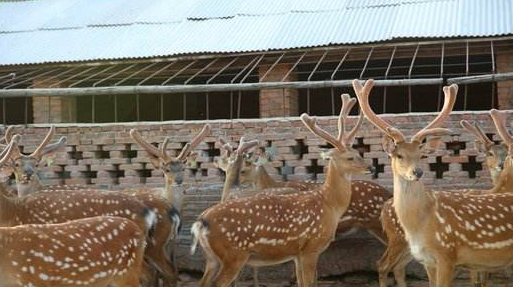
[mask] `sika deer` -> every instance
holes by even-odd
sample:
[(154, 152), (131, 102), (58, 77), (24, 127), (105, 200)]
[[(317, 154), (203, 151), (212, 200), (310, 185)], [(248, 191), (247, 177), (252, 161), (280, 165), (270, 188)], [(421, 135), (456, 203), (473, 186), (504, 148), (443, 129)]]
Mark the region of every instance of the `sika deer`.
[(326, 182), (315, 190), (284, 195), (274, 195), (270, 194), (226, 201), (204, 211), (193, 225), (192, 230), (194, 240), (191, 251), (194, 253), (198, 240), (203, 249), (208, 264), (199, 286), (226, 286), (232, 282), (244, 264), (252, 266), (272, 265), (294, 260), (296, 265), (296, 271), (299, 287), (312, 286), (315, 281), (317, 262), (319, 254), (326, 249), (334, 238), (339, 220), (349, 206), (351, 194), (351, 174), (368, 172), (371, 168), (363, 160), (357, 151), (348, 146), (354, 141), (354, 133), (346, 134), (342, 114), (339, 123), (339, 136), (335, 137), (318, 127), (315, 119), (303, 114), (300, 118), (308, 129), (336, 147), (328, 153), (329, 165)]
[(504, 169), (496, 186), (485, 194), (480, 195), (431, 191), (426, 189), (421, 180), (423, 170), (418, 166), (422, 154), (434, 151), (440, 139), (430, 139), (423, 145), (422, 141), (428, 136), (447, 134), (448, 130), (439, 128), (450, 113), (456, 94), (457, 86), (444, 87), (446, 93), (450, 94), (450, 103), (446, 102), (441, 112), (435, 120), (407, 141), (403, 133), (377, 116), (369, 106), (368, 97), (373, 84), (372, 80), (367, 81), (363, 88), (357, 79), (353, 84), (364, 113), (373, 124), (386, 134), (384, 140), (384, 148), (391, 158), (391, 163), (394, 176), (394, 208), (409, 244), (412, 255), (426, 267), (431, 284), (436, 287), (451, 286), (455, 266), (462, 266), (474, 270), (485, 271), (509, 266), (513, 261), (513, 225), (507, 221), (513, 214), (513, 195), (496, 191), (511, 191), (513, 170), (511, 154), (513, 140), (507, 132), (505, 126), (505, 114), (492, 110), (492, 117), (501, 137), (509, 147), (509, 154), (505, 161)]
[(94, 218), (81, 219), (58, 224), (23, 225), (14, 227), (0, 227), (0, 252), (3, 256), (0, 260), (0, 287), (25, 286), (51, 287), (80, 286), (103, 287), (107, 286), (126, 287), (138, 287), (145, 244), (145, 235), (135, 223), (128, 219), (117, 217), (92, 217)]

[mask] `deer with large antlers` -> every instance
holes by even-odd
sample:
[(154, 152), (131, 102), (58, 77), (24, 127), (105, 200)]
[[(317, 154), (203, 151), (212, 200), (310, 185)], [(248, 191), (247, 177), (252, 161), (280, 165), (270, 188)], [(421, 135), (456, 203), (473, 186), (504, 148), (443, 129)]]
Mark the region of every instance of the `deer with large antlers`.
[[(381, 215), (382, 226), (386, 234), (386, 238), (388, 242), (386, 251), (378, 262), (378, 266), (380, 287), (387, 287), (386, 279), (390, 270), (394, 270), (395, 277), (399, 287), (406, 287), (405, 280), (405, 267), (413, 258), (410, 253), (409, 247), (404, 235), (402, 228), (399, 223), (395, 212), (392, 198), (384, 204)], [(491, 175), (493, 185), (496, 185), (501, 174), (508, 151), (507, 146), (503, 143), (495, 143), (488, 138), (480, 126), (476, 123), (471, 123), (463, 119), (460, 124), (468, 133), (475, 136), (475, 147), (477, 151), (485, 154), (485, 163)], [(478, 274), (471, 270), (471, 281), (474, 285), (478, 285)], [(450, 101), (449, 89), (445, 89), (447, 101)], [(454, 192), (468, 192), (465, 190), (455, 190)]]
[(232, 282), (244, 264), (252, 266), (272, 265), (294, 260), (299, 287), (314, 286), (318, 257), (334, 238), (339, 220), (349, 205), (351, 194), (351, 174), (369, 172), (371, 167), (365, 163), (359, 153), (350, 146), (354, 139), (354, 132), (346, 133), (343, 123), (346, 115), (341, 113), (339, 124), (339, 134), (336, 138), (316, 125), (316, 119), (304, 114), (300, 118), (308, 129), (334, 146), (327, 154), (329, 164), (326, 182), (315, 190), (283, 195), (263, 194), (259, 196), (230, 200), (211, 207), (202, 213), (191, 229), (194, 239), (191, 250), (193, 253), (198, 242), (202, 246), (207, 263), (204, 275), (199, 286), (226, 286)]
[(0, 260), (0, 286), (4, 287), (21, 286), (50, 286), (54, 287), (79, 286), (104, 287), (108, 286), (123, 287), (138, 287), (145, 244), (145, 235), (135, 223), (128, 219), (117, 217), (92, 217), (94, 218), (81, 219), (58, 224), (23, 225), (14, 227), (0, 227), (0, 252), (3, 256)]
[[(321, 183), (298, 182), (289, 181), (283, 182), (274, 180), (267, 172), (263, 165), (267, 162), (269, 156), (256, 155), (246, 152), (259, 143), (253, 141), (251, 146), (240, 145), (236, 150), (232, 144), (221, 138), (219, 140), (223, 153), (217, 160), (216, 166), (225, 172), (226, 180), (223, 188), (222, 199), (237, 198), (256, 195), (260, 193), (285, 194), (315, 189), (321, 186)], [(349, 207), (342, 217), (338, 226), (338, 232), (345, 234), (357, 229), (364, 229), (386, 245), (387, 239), (383, 232), (380, 220), (380, 215), (383, 204), (391, 197), (391, 193), (385, 188), (370, 181), (354, 180), (352, 184), (352, 194)], [(404, 273), (400, 273), (405, 269), (395, 269), (396, 281), (406, 286)], [(251, 183), (252, 187), (242, 189), (232, 186), (235, 181), (241, 185)], [(258, 287), (257, 273), (254, 268), (253, 277), (255, 281), (254, 285)], [(361, 125), (363, 117), (358, 118), (357, 127)], [(343, 103), (349, 102), (349, 97), (343, 97)], [(245, 142), (242, 138), (240, 142)]]
[[(513, 263), (513, 226), (508, 220), (513, 214), (513, 194), (496, 192), (511, 190), (511, 175), (513, 171), (511, 154), (506, 158), (504, 168), (497, 185), (487, 193), (480, 195), (460, 193), (438, 192), (427, 190), (421, 180), (423, 171), (420, 165), (420, 155), (434, 151), (437, 145), (441, 142), (439, 138), (430, 138), (425, 144), (421, 143), (426, 137), (446, 134), (450, 131), (440, 127), (452, 110), (457, 92), (457, 86), (444, 87), (446, 94), (446, 100), (441, 112), (431, 123), (416, 134), (408, 141), (403, 133), (380, 118), (373, 112), (369, 104), (368, 97), (374, 84), (372, 80), (367, 81), (363, 87), (357, 79), (352, 82), (363, 111), (369, 121), (385, 133), (383, 148), (390, 155), (394, 179), (394, 208), (410, 247), (411, 255), (425, 266), (432, 286), (451, 286), (454, 270), (456, 266), (482, 271), (505, 267)], [(505, 130), (505, 114), (492, 110), (492, 117), (500, 135), (511, 151), (513, 140)]]

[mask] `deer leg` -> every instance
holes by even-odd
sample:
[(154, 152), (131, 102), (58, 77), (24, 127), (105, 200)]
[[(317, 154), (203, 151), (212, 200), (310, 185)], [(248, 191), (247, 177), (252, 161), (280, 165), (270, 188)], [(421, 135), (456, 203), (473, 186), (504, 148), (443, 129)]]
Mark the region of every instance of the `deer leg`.
[(301, 258), (297, 257), (294, 261), (295, 265), (295, 275), (297, 283), (297, 286), (300, 287), (304, 286), (302, 272)]
[(252, 267), (252, 271), (253, 281), (255, 287), (259, 287), (260, 286), (258, 276), (258, 267)]
[(428, 278), (429, 283), (429, 287), (434, 287), (438, 286), (435, 284), (437, 283), (436, 280), (437, 280), (436, 278), (437, 268), (433, 266), (424, 266), (426, 270)]
[(199, 283), (199, 286), (204, 287), (210, 286), (213, 278), (218, 273), (220, 264), (215, 260), (211, 259), (207, 259), (204, 275), (203, 276)]
[(395, 276), (398, 286), (402, 287), (406, 286), (404, 275), (404, 271), (396, 271), (402, 267), (398, 265), (403, 265), (402, 268), (411, 261), (411, 256), (409, 255), (409, 251), (407, 243), (403, 240), (389, 240), (387, 247), (383, 255), (378, 261), (379, 285), (381, 287), (386, 287), (388, 275), (393, 268), (394, 272), (394, 275), (398, 274), (400, 276), (404, 276), (402, 277)]
[(315, 286), (316, 282), (317, 268), (318, 255), (316, 254), (302, 254), (304, 255), (300, 255), (299, 264), (300, 262), (302, 274), (301, 275), (302, 279), (302, 283), (303, 285), (298, 287), (311, 287)]
[(228, 262), (222, 262), (221, 266), (212, 283), (212, 287), (225, 287), (230, 285), (235, 279), (244, 265), (247, 260), (249, 256), (243, 256), (245, 257), (233, 258), (229, 258)]
[(454, 265), (449, 262), (442, 261), (438, 261), (440, 262), (437, 262), (436, 273), (436, 287), (448, 287), (452, 286), (453, 277), (454, 273)]
[(394, 266), (393, 270), (396, 283), (398, 287), (407, 287), (406, 280), (406, 265), (412, 261), (413, 259), (410, 253), (408, 248), (405, 248), (403, 253), (400, 258), (399, 262)]

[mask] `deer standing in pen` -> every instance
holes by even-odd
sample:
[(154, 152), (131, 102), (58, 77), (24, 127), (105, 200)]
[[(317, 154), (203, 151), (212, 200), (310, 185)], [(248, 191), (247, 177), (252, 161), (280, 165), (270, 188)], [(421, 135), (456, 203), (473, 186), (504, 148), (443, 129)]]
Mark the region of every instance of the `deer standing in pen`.
[[(505, 161), (504, 169), (496, 186), (481, 195), (460, 193), (438, 192), (427, 190), (421, 180), (423, 170), (419, 167), (421, 155), (436, 150), (436, 146), (442, 142), (439, 138), (430, 138), (425, 144), (421, 144), (426, 137), (446, 134), (450, 131), (440, 127), (451, 112), (452, 105), (446, 101), (440, 114), (427, 126), (417, 133), (408, 141), (403, 133), (380, 118), (373, 112), (369, 104), (368, 97), (375, 82), (368, 80), (363, 87), (359, 81), (354, 80), (353, 85), (359, 99), (362, 110), (371, 123), (385, 133), (383, 144), (384, 150), (390, 155), (394, 179), (394, 207), (400, 224), (403, 228), (412, 256), (423, 264), (427, 271), (431, 286), (442, 287), (451, 286), (455, 267), (460, 266), (474, 270), (484, 271), (507, 267), (513, 263), (513, 225), (509, 220), (513, 215), (513, 194), (503, 193), (511, 190), (513, 169), (511, 154), (513, 142), (505, 127), (505, 114), (492, 109), (492, 117), (502, 139), (509, 146), (509, 154)], [(457, 85), (443, 88), (450, 95), (451, 101), (455, 100)]]
[[(387, 287), (386, 281), (389, 271), (393, 269), (397, 281), (399, 276), (403, 279), (397, 283), (399, 287), (406, 287), (405, 280), (405, 266), (413, 259), (410, 253), (409, 246), (404, 237), (404, 233), (398, 221), (394, 211), (393, 200), (389, 199), (383, 206), (381, 217), (382, 224), (388, 241), (387, 249), (378, 263), (380, 287)], [(475, 144), (477, 151), (485, 154), (485, 162), (487, 167), (490, 172), (493, 185), (496, 185), (503, 168), (505, 159), (508, 153), (507, 146), (503, 143), (495, 143), (487, 137), (480, 126), (476, 123), (472, 124), (468, 121), (462, 120), (460, 123), (465, 130), (476, 137)], [(474, 285), (478, 285), (478, 276), (475, 271), (471, 271), (471, 281)], [(465, 190), (456, 190), (452, 192), (465, 192)], [(447, 99), (450, 96), (446, 94)]]
[[(154, 236), (157, 220), (157, 215), (152, 211), (137, 198), (122, 192), (108, 192), (87, 188), (74, 189), (74, 188), (57, 187), (53, 190), (36, 192), (23, 196), (11, 198), (0, 194), (0, 226), (12, 226), (26, 224), (60, 223), (72, 220), (96, 216), (118, 216), (133, 220), (148, 236), (148, 243), (149, 249), (156, 244)], [(160, 248), (156, 256), (152, 253), (146, 253), (145, 258), (150, 265), (161, 271), (168, 270), (176, 282), (177, 272), (172, 264), (160, 261), (163, 256)], [(17, 135), (12, 137), (10, 144), (0, 155), (0, 169), (6, 166), (12, 166), (12, 155), (19, 152), (17, 144), (21, 138)], [(41, 146), (34, 153), (43, 151), (45, 147)]]
[[(262, 158), (258, 154), (256, 159), (246, 151), (259, 144), (256, 143), (241, 149), (241, 144), (237, 150), (228, 142), (220, 138), (219, 141), (223, 151), (215, 165), (226, 173), (226, 180), (223, 188), (222, 201), (231, 198), (238, 198), (256, 195), (260, 192), (265, 193), (284, 194), (315, 189), (323, 185), (319, 183), (293, 182), (285, 182), (275, 181), (267, 172), (262, 164), (267, 162), (268, 158)], [(386, 189), (370, 181), (354, 180), (352, 183), (352, 193), (350, 205), (340, 221), (337, 232), (346, 234), (356, 229), (365, 229), (383, 243), (386, 244), (386, 238), (383, 232), (380, 220), (380, 215), (383, 204), (391, 197), (391, 193)], [(234, 188), (231, 183), (236, 181), (240, 184), (252, 183), (252, 188), (240, 189)], [(347, 107), (347, 114), (351, 109), (348, 95), (343, 95), (343, 105)], [(404, 282), (404, 286), (406, 286), (404, 275), (398, 272), (395, 280)], [(253, 268), (253, 273), (254, 285), (258, 286), (257, 273), (256, 268)], [(363, 113), (356, 124), (357, 128), (352, 131), (355, 131), (360, 128), (363, 118)], [(244, 142), (242, 138), (240, 142)]]
[(354, 133), (345, 131), (345, 115), (341, 114), (339, 121), (339, 133), (336, 138), (316, 125), (316, 119), (304, 114), (300, 118), (308, 129), (334, 146), (327, 154), (329, 167), (325, 183), (315, 190), (282, 195), (264, 194), (259, 196), (230, 200), (216, 205), (204, 211), (193, 225), (191, 230), (194, 238), (191, 250), (193, 254), (198, 243), (202, 246), (206, 260), (206, 269), (199, 286), (226, 286), (232, 282), (244, 264), (252, 266), (272, 265), (294, 260), (299, 287), (314, 286), (318, 258), (320, 253), (326, 249), (334, 238), (339, 220), (349, 206), (351, 194), (351, 174), (370, 172), (371, 166), (365, 163), (358, 152), (350, 147), (354, 139)]
[(0, 253), (2, 257), (0, 261), (0, 287), (27, 286), (49, 287), (80, 286), (103, 287), (109, 286), (122, 287), (138, 287), (145, 244), (145, 234), (133, 221), (118, 217), (94, 217), (57, 224), (35, 224), (12, 227), (0, 227)]

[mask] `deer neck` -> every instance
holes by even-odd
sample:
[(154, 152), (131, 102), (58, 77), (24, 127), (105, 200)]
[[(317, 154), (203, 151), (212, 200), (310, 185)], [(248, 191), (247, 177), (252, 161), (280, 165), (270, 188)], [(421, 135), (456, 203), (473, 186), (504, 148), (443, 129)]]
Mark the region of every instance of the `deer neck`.
[(405, 179), (401, 176), (394, 173), (394, 207), (399, 220), (407, 234), (413, 234), (417, 231), (425, 226), (425, 222), (434, 211), (435, 205), (434, 197), (425, 190), (425, 186), (421, 180), (417, 181), (410, 181)]
[(0, 227), (7, 227), (16, 225), (13, 219), (17, 218), (22, 208), (18, 206), (19, 198), (11, 198), (4, 195), (4, 193), (0, 193)]
[(276, 182), (267, 172), (265, 168), (261, 166), (257, 166), (255, 169), (255, 175), (253, 178), (253, 184), (255, 188), (260, 189), (270, 188), (275, 187), (276, 183)]
[(37, 176), (38, 175), (33, 175), (28, 183), (24, 183), (17, 180), (16, 183), (17, 188), (19, 197), (20, 196), (24, 196), (38, 191), (44, 188), (42, 184)]
[(340, 214), (340, 217), (346, 211), (349, 205), (351, 196), (351, 174), (337, 167), (333, 160), (329, 160), (329, 166), (325, 182), (320, 189), (323, 196), (326, 202), (335, 212)]
[(488, 192), (492, 193), (502, 193), (511, 192), (513, 189), (513, 166), (509, 166), (504, 168), (502, 172), (498, 178), (494, 183), (494, 187)]

